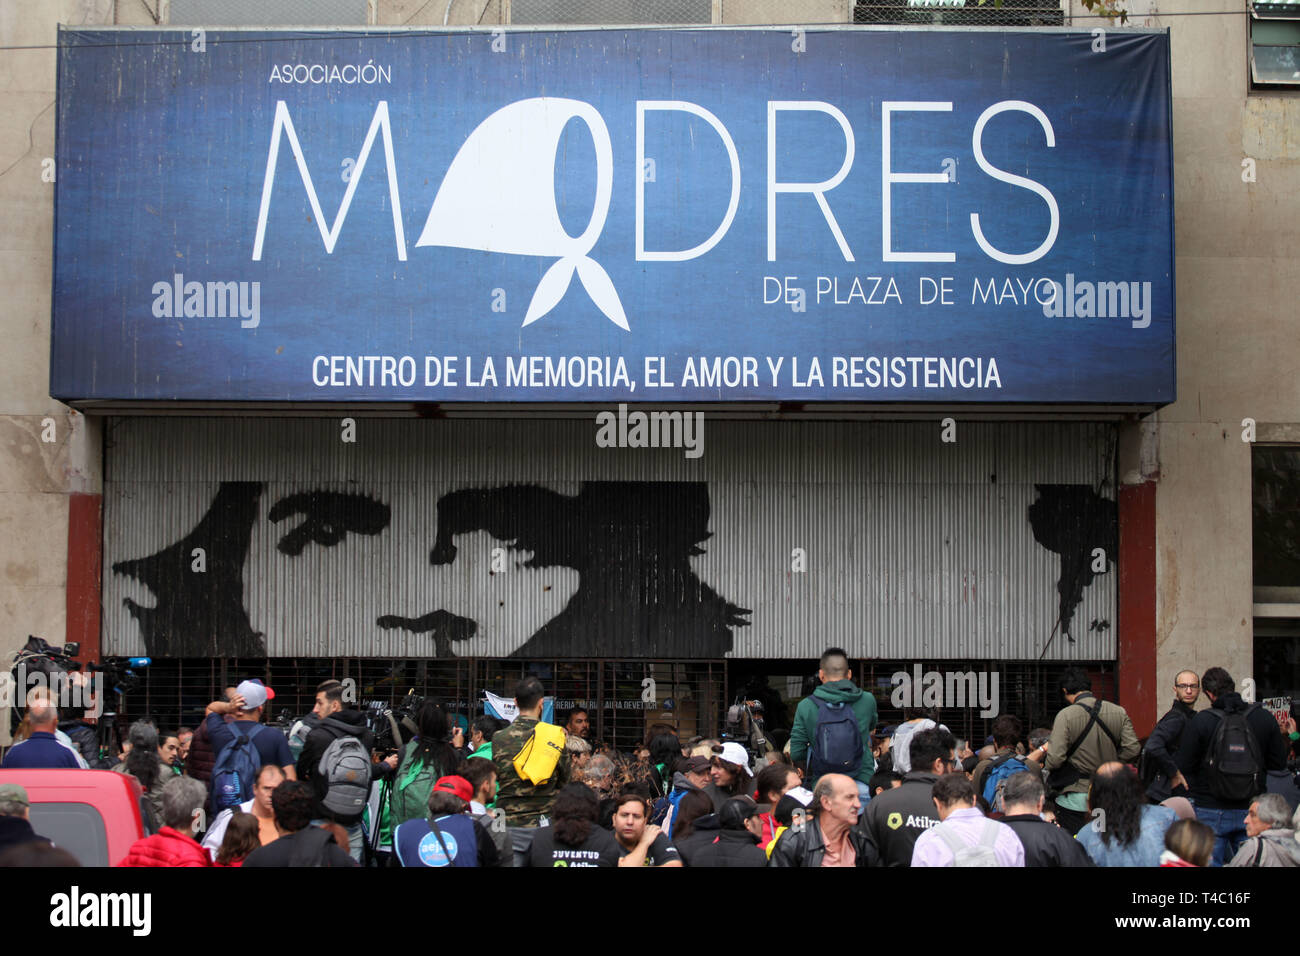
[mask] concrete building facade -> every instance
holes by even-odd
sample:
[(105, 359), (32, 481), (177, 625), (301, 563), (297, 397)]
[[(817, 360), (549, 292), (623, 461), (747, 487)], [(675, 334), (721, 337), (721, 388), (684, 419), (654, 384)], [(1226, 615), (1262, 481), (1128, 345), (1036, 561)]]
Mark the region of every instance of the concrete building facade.
[[(1252, 468), (1260, 446), (1300, 447), (1300, 346), (1292, 332), (1300, 299), (1300, 216), (1300, 90), (1252, 85), (1252, 17), (1247, 0), (1225, 0), (1223, 16), (1201, 16), (1197, 0), (1130, 0), (1130, 25), (1170, 31), (1172, 45), (1178, 400), (1150, 415), (1118, 421), (1119, 528), (1118, 694), (1143, 733), (1166, 707), (1176, 671), (1221, 665), (1240, 680), (1255, 675), (1257, 645), (1265, 630), (1295, 660), (1296, 637), (1286, 637), (1286, 622), (1300, 618), (1300, 592), (1256, 591), (1253, 575)], [(31, 634), (98, 647), (102, 624), (103, 461), (113, 439), (104, 418), (75, 411), (49, 397), (54, 168), (55, 41), (58, 24), (144, 26), (185, 24), (195, 6), (177, 0), (8, 0), (0, 9), (0, 194), (6, 228), (0, 267), (7, 288), (4, 347), (0, 354), (0, 653), (8, 659)], [(510, 0), (422, 4), (416, 0), (372, 0), (354, 4), (366, 25), (449, 26), (517, 23)], [(730, 24), (851, 23), (855, 5), (845, 0), (799, 3), (711, 1), (708, 22)], [(1062, 12), (1065, 24), (1081, 29), (1109, 29), (1074, 0)], [(0, 722), (0, 744), (7, 742), (8, 722)]]

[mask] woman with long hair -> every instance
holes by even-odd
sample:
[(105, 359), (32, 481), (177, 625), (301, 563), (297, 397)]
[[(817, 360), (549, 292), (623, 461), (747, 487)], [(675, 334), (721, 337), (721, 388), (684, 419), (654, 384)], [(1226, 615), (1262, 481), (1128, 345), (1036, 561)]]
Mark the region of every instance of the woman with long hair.
[(233, 815), (227, 825), (223, 839), (215, 860), (215, 865), (221, 867), (240, 867), (247, 856), (261, 846), (258, 820), (254, 815), (235, 808)]
[(392, 778), (393, 782), (389, 802), (389, 825), (394, 828), (408, 820), (423, 818), (427, 812), (427, 801), (437, 780), (453, 773), (461, 758), (451, 744), (451, 725), (447, 713), (434, 698), (423, 701), (417, 716), (417, 736), (405, 745)]
[(145, 720), (138, 720), (131, 725), (128, 732), (129, 750), (124, 761), (113, 768), (114, 771), (132, 776), (140, 783), (156, 819), (150, 821), (150, 831), (154, 832), (160, 828), (163, 817), (162, 788), (172, 773), (162, 762), (158, 754), (158, 733), (153, 724)]
[(713, 802), (707, 793), (701, 790), (690, 790), (683, 796), (673, 816), (672, 831), (674, 844), (693, 834), (697, 820), (714, 812)]
[(704, 790), (712, 799), (715, 811), (720, 809), (727, 799), (738, 796), (751, 796), (754, 789), (753, 776), (748, 764), (748, 755), (743, 746), (733, 741), (712, 747), (712, 764), (711, 771), (712, 781)]
[(1120, 763), (1113, 762), (1102, 765), (1093, 775), (1088, 798), (1089, 811), (1094, 819), (1075, 836), (1097, 866), (1138, 866), (1157, 867), (1165, 847), (1165, 835), (1176, 818), (1174, 811), (1166, 807), (1148, 804), (1142, 783), (1135, 771)]
[(611, 833), (597, 825), (600, 802), (595, 792), (584, 784), (570, 783), (558, 792), (551, 816), (551, 825), (536, 830), (527, 858), (529, 867), (555, 868), (580, 867), (616, 867), (621, 853), (618, 843)]

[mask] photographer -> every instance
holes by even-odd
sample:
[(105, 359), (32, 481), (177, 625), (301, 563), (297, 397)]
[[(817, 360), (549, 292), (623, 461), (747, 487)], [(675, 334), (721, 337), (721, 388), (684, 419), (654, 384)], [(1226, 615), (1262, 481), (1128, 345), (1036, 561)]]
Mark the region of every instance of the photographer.
[(339, 681), (330, 680), (318, 685), (314, 712), (320, 719), (318, 725), (308, 734), (298, 760), (297, 769), (299, 779), (310, 784), (322, 815), (344, 827), (348, 833), (351, 857), (361, 863), (365, 836), (361, 822), (372, 781), (391, 775), (399, 760), (395, 754), (376, 764), (372, 759), (376, 735), (366, 727), (364, 715), (359, 709), (343, 707), (343, 686)]

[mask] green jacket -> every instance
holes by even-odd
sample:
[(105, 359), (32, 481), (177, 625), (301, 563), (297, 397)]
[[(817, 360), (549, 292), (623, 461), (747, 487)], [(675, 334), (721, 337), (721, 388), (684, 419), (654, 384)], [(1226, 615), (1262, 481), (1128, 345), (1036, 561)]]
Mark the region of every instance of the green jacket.
[(492, 745), (492, 741), (487, 741), (468, 755), (467, 759), (471, 759), (476, 757), (480, 757), (485, 759), (492, 760), (493, 756)]
[(523, 781), (515, 770), (513, 762), (540, 721), (521, 715), (511, 724), (494, 735), (492, 739), (493, 762), (497, 768), (498, 784), (496, 806), (505, 813), (507, 824), (513, 827), (537, 827), (541, 816), (550, 814), (557, 792), (569, 782), (571, 774), (570, 754), (566, 751), (562, 754), (553, 774), (545, 784), (537, 785)]
[[(871, 692), (865, 692), (848, 679), (822, 683), (812, 695), (798, 704), (790, 739), (790, 755), (796, 766), (806, 767), (810, 747), (815, 735), (819, 708), (812, 698), (816, 697), (832, 703), (844, 701), (851, 705), (861, 730), (863, 745), (863, 760), (857, 779), (864, 783), (869, 782), (875, 771), (875, 763), (871, 748), (870, 734), (877, 724), (878, 712), (876, 700)], [(811, 777), (804, 781), (804, 786), (810, 789), (815, 787), (817, 780)]]

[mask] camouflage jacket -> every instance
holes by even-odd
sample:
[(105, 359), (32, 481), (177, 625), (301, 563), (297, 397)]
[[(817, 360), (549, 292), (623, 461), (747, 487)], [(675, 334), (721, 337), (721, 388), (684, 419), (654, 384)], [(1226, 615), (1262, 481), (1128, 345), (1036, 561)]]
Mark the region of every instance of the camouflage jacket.
[(492, 739), (492, 759), (497, 771), (499, 788), (495, 807), (505, 813), (507, 824), (514, 827), (535, 827), (539, 825), (539, 817), (550, 813), (558, 791), (570, 781), (571, 771), (570, 757), (567, 752), (562, 755), (553, 775), (545, 784), (537, 785), (521, 780), (512, 763), (540, 721), (521, 715), (509, 726), (495, 734)]

